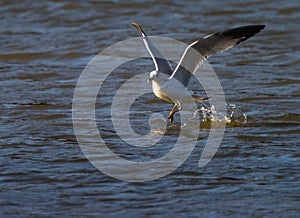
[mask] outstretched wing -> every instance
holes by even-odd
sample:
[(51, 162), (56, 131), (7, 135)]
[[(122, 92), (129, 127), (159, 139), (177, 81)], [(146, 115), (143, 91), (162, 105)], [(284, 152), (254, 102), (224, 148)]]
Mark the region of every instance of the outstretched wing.
[[(246, 26), (230, 29), (210, 35), (204, 37), (194, 42), (187, 47), (176, 68), (171, 76), (175, 78), (181, 82), (185, 87), (187, 87), (191, 76), (208, 57), (212, 55), (226, 50), (246, 40), (262, 30), (266, 25), (249, 25), (251, 26)], [(199, 58), (199, 55), (195, 55), (195, 50), (201, 54), (201, 58)]]
[(143, 40), (144, 43), (154, 63), (156, 71), (158, 71), (166, 74), (170, 76), (172, 75), (173, 71), (173, 70), (168, 60), (164, 59), (162, 55), (158, 49), (154, 46), (146, 34), (142, 29), (141, 26), (135, 23), (132, 23), (132, 25), (138, 29), (142, 36)]

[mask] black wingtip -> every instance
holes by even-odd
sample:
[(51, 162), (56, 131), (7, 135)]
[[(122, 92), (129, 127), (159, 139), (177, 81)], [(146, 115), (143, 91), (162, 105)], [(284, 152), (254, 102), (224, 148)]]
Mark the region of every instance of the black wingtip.
[(230, 29), (226, 30), (220, 34), (223, 34), (221, 35), (240, 37), (250, 37), (259, 32), (266, 27), (264, 26), (266, 25), (247, 25), (249, 26), (244, 26)]
[(132, 26), (133, 26), (137, 29), (138, 29), (140, 33), (144, 36), (146, 36), (146, 34), (143, 30), (140, 25), (134, 22), (132, 22)]
[(257, 33), (264, 29), (266, 26), (267, 25), (252, 25), (248, 27), (252, 27), (258, 31)]
[(241, 39), (235, 44), (239, 44), (239, 43), (244, 41), (258, 33), (263, 29), (264, 29), (266, 25), (247, 25), (249, 26), (244, 26), (231, 29), (226, 30), (217, 34), (222, 35), (226, 37)]

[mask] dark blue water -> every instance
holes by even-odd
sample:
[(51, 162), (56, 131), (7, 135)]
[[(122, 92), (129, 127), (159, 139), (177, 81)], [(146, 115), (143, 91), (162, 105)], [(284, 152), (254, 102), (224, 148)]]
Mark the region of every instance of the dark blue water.
[[(80, 216), (103, 217), (107, 215), (118, 216), (154, 217), (159, 216), (220, 217), (298, 217), (300, 212), (299, 159), (300, 130), (299, 89), (300, 54), (299, 49), (299, 1), (272, 2), (250, 1), (239, 2), (181, 1), (168, 3), (136, 1), (129, 3), (118, 1), (107, 2), (37, 1), (26, 3), (18, 3), (3, 0), (0, 4), (0, 42), (0, 149), (0, 211), (1, 217), (53, 217)], [(149, 34), (169, 37), (188, 43), (201, 36), (232, 27), (251, 24), (266, 24), (266, 29), (252, 39), (225, 53), (214, 56), (209, 60), (220, 80), (228, 103), (234, 104), (247, 115), (247, 124), (228, 125), (221, 145), (211, 162), (203, 168), (198, 168), (198, 163), (209, 128), (205, 127), (201, 130), (197, 146), (184, 164), (168, 176), (146, 183), (131, 183), (114, 179), (99, 171), (91, 164), (81, 151), (74, 134), (72, 122), (72, 101), (75, 85), (83, 69), (96, 54), (111, 45), (123, 40), (138, 36), (137, 31), (131, 25), (132, 21), (139, 22)], [(123, 74), (112, 81), (110, 88), (118, 87), (129, 76), (152, 70), (151, 60), (142, 59), (119, 69)], [(166, 116), (171, 106), (146, 95), (147, 105), (137, 102), (135, 111), (162, 112)], [(171, 141), (144, 157), (151, 158), (156, 154), (164, 154), (169, 150), (179, 129), (169, 126), (165, 140)], [(124, 150), (118, 150), (118, 138), (114, 132), (102, 131), (103, 137), (111, 141), (111, 147), (123, 155)], [(148, 128), (147, 116), (136, 117), (134, 129)], [(101, 118), (101, 109), (106, 110), (108, 105), (100, 105), (97, 117)], [(101, 126), (109, 130), (111, 123)]]

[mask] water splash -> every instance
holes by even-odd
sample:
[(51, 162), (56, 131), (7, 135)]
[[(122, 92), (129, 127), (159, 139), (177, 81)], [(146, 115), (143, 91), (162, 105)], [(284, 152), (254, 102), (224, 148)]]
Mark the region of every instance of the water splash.
[(202, 119), (202, 123), (208, 123), (212, 122), (216, 123), (218, 122), (222, 123), (225, 122), (227, 126), (228, 125), (242, 125), (247, 123), (247, 115), (240, 110), (235, 104), (227, 104), (226, 107), (226, 114), (216, 111), (214, 105), (210, 106), (205, 104), (203, 104), (203, 106), (196, 111), (194, 113), (198, 113), (200, 118)]

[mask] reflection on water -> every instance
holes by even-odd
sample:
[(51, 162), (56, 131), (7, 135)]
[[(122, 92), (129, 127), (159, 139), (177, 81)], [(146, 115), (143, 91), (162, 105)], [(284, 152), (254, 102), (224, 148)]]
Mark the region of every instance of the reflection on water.
[[(291, 0), (279, 2), (265, 1), (238, 2), (231, 0), (222, 2), (202, 1), (149, 2), (145, 1), (126, 2), (122, 1), (101, 2), (89, 1), (76, 2), (66, 1), (36, 1), (29, 4), (3, 0), (0, 4), (1, 27), (0, 68), (0, 141), (1, 217), (26, 216), (44, 217), (73, 215), (98, 217), (107, 214), (113, 215), (160, 216), (170, 215), (198, 217), (233, 217), (237, 216), (256, 217), (267, 217), (274, 213), (278, 216), (296, 217), (299, 213), (299, 156), (300, 115), (299, 108), (299, 29), (295, 27), (299, 20), (299, 2)], [(93, 56), (112, 44), (138, 35), (135, 29), (130, 26), (132, 21), (139, 22), (150, 35), (162, 35), (188, 43), (201, 36), (231, 27), (250, 24), (267, 24), (266, 29), (253, 38), (233, 49), (209, 59), (222, 84), (228, 105), (227, 115), (217, 113), (211, 105), (200, 108), (199, 114), (203, 119), (196, 147), (186, 162), (169, 176), (146, 183), (131, 183), (115, 180), (100, 172), (90, 164), (78, 146), (73, 129), (71, 116), (72, 100), (75, 85), (83, 69)], [(127, 145), (117, 136), (111, 123), (109, 107), (115, 92), (127, 78), (153, 70), (151, 59), (140, 59), (115, 70), (100, 90), (96, 110), (98, 129), (112, 150), (122, 157), (134, 160), (149, 160), (161, 157), (169, 151), (176, 142), (181, 128), (177, 121), (174, 125), (168, 124), (160, 143), (143, 149)], [(149, 94), (138, 99), (132, 107), (131, 126), (138, 134), (146, 135), (151, 129), (148, 122), (152, 113), (161, 113), (165, 118), (172, 106), (164, 103)], [(213, 160), (203, 168), (198, 168), (198, 162), (209, 132), (211, 123), (216, 117), (229, 120), (221, 146)], [(192, 91), (203, 93), (202, 87), (192, 83)], [(157, 132), (149, 133), (161, 137), (162, 131), (158, 128)], [(154, 127), (164, 121), (153, 120)]]

